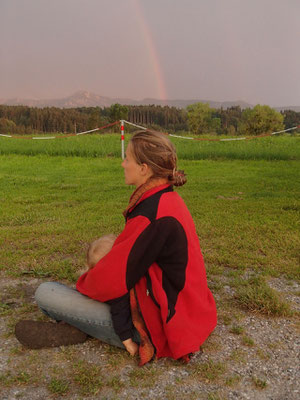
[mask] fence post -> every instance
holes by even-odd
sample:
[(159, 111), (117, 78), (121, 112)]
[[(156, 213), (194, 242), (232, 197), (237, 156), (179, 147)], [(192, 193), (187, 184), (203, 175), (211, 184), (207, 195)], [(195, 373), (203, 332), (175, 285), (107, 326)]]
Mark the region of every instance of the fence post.
[(125, 140), (124, 135), (124, 120), (121, 120), (121, 147), (122, 159), (123, 161), (125, 157), (125, 153), (124, 138)]

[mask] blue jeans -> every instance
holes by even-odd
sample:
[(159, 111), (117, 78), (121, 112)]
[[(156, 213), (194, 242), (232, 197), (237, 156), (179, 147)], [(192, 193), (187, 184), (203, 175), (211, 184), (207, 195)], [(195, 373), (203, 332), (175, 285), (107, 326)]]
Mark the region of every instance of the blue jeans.
[[(97, 338), (106, 343), (122, 348), (125, 348), (122, 342), (115, 332), (113, 327), (109, 305), (92, 299), (82, 294), (76, 290), (56, 282), (45, 282), (38, 287), (35, 294), (36, 301), (40, 309), (49, 317), (57, 321), (64, 321), (93, 337)], [(137, 331), (135, 331), (133, 340), (139, 343), (140, 339)]]

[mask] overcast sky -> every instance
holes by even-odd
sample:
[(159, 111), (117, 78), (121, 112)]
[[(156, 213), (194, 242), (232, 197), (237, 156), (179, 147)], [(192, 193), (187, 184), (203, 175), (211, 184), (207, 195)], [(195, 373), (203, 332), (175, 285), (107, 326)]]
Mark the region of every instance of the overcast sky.
[(87, 90), (103, 96), (141, 99), (146, 97), (176, 99), (203, 99), (219, 101), (242, 100), (254, 104), (268, 104), (272, 106), (300, 105), (300, 0), (0, 0), (0, 99), (15, 97), (32, 98), (55, 98), (67, 96), (78, 90)]

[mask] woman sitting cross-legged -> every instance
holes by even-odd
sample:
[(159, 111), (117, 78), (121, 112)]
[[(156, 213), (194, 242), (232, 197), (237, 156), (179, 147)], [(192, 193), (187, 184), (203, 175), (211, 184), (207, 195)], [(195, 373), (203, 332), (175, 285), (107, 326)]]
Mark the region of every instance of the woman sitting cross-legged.
[[(125, 183), (136, 187), (124, 212), (125, 220), (125, 228), (116, 239), (110, 251), (91, 269), (80, 277), (76, 285), (76, 290), (54, 282), (47, 282), (40, 285), (36, 292), (36, 300), (39, 306), (49, 317), (68, 324), (54, 324), (52, 338), (69, 336), (62, 329), (74, 329), (113, 345), (126, 348), (126, 343), (134, 343), (128, 349), (133, 355), (139, 348), (140, 366), (154, 358), (169, 357), (188, 361), (191, 353), (197, 352), (202, 344), (214, 329), (217, 323), (215, 302), (207, 284), (205, 268), (195, 227), (193, 220), (182, 198), (173, 190), (173, 186), (181, 186), (187, 181), (183, 171), (177, 170), (177, 158), (175, 148), (166, 135), (150, 131), (140, 131), (132, 137), (126, 150), (126, 157), (122, 164), (125, 175)], [(30, 333), (28, 328), (25, 335), (17, 334), (18, 339), (27, 346), (34, 341), (34, 333)], [(40, 334), (44, 330), (47, 338), (47, 323), (32, 322), (31, 329), (39, 324)], [(40, 347), (51, 344), (48, 338)]]

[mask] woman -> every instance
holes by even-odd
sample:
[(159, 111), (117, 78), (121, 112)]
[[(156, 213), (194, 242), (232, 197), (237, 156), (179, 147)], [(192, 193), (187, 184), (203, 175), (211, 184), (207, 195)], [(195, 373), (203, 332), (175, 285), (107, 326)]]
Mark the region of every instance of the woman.
[(207, 285), (204, 263), (193, 220), (185, 204), (179, 195), (173, 191), (173, 185), (180, 186), (187, 182), (183, 171), (177, 171), (177, 158), (174, 146), (164, 134), (148, 131), (137, 132), (131, 139), (126, 150), (126, 157), (122, 164), (124, 171), (126, 184), (136, 186), (135, 190), (124, 213), (126, 222), (124, 230), (117, 238), (111, 251), (97, 263), (95, 267), (80, 277), (76, 285), (77, 291), (55, 283), (44, 283), (37, 289), (36, 298), (39, 307), (53, 319), (62, 320), (88, 334), (105, 342), (121, 347), (122, 343), (113, 328), (110, 315), (110, 307), (103, 302), (124, 298), (124, 313), (126, 313), (126, 299), (130, 299), (130, 306), (132, 318), (129, 322), (130, 336), (135, 342), (140, 343), (141, 364), (150, 360), (155, 352), (157, 358), (166, 357), (189, 359), (189, 354), (198, 351), (201, 345), (216, 326), (216, 309), (214, 299)]

